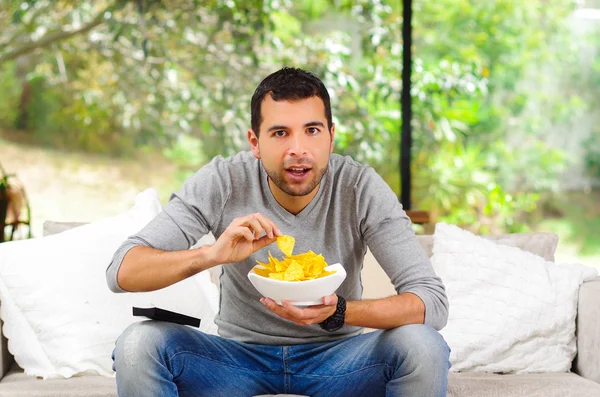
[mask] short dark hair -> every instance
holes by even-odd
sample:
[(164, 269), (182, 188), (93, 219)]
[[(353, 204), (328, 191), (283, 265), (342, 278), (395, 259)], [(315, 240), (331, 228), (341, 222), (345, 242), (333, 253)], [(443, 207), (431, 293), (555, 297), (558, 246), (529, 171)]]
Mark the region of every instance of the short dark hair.
[(285, 67), (268, 76), (259, 84), (254, 93), (251, 100), (251, 126), (257, 137), (259, 134), (259, 128), (262, 122), (261, 105), (263, 100), (267, 94), (270, 94), (273, 100), (277, 101), (282, 100), (289, 100), (294, 101), (309, 98), (315, 96), (321, 98), (324, 104), (328, 128), (331, 132), (332, 122), (332, 117), (330, 99), (328, 92), (324, 84), (317, 76), (310, 72), (301, 69)]

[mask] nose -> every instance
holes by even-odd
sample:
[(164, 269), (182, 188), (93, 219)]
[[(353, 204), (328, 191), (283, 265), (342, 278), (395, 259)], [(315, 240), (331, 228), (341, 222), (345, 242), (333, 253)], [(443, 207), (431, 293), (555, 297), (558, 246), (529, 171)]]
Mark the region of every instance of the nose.
[(290, 142), (290, 146), (288, 151), (290, 155), (295, 156), (302, 156), (306, 154), (305, 143), (303, 140), (302, 134), (293, 134), (291, 137)]

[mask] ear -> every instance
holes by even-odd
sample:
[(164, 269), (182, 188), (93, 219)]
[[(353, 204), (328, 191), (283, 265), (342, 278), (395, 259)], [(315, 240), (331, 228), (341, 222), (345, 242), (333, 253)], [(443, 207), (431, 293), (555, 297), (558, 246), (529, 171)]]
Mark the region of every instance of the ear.
[(332, 123), (330, 134), (330, 140), (331, 138), (330, 145), (330, 154), (333, 153), (334, 147), (335, 128), (335, 123)]
[(249, 129), (247, 133), (247, 137), (248, 141), (250, 144), (252, 152), (255, 157), (255, 158), (259, 159), (261, 158), (260, 154), (259, 143), (258, 138), (255, 133), (252, 129)]

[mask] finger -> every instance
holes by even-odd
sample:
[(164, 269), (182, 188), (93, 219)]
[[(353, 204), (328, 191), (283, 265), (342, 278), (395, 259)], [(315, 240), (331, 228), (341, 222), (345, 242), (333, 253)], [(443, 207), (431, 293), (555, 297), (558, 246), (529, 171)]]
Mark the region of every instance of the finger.
[(250, 216), (244, 225), (250, 229), (255, 237), (255, 239), (258, 239), (262, 234), (264, 230), (259, 220), (254, 216)]
[(322, 301), (324, 305), (337, 305), (337, 303), (338, 299), (336, 294), (331, 294), (333, 295), (326, 296), (322, 298)]
[(305, 308), (299, 308), (286, 301), (282, 302), (284, 308), (287, 312), (290, 317), (297, 319), (305, 323), (312, 323), (319, 322), (330, 315), (331, 308), (330, 306), (318, 305), (309, 306)]
[(261, 298), (260, 301), (265, 307), (274, 313), (283, 318), (290, 320), (289, 316), (288, 316), (286, 311), (279, 305), (271, 299), (269, 298)]
[(244, 238), (249, 241), (254, 241), (254, 235), (251, 230), (247, 227), (243, 226), (237, 226), (232, 228), (231, 227), (231, 231), (232, 237), (237, 238), (241, 237)]
[(300, 319), (311, 318), (314, 317), (307, 313), (307, 311), (311, 310), (307, 308), (305, 309), (301, 309), (284, 300), (282, 303), (283, 308), (286, 309), (289, 314), (294, 317)]
[[(268, 236), (270, 231), (274, 234), (270, 237), (283, 235), (275, 223), (263, 215), (259, 213), (255, 213), (243, 217), (237, 218), (231, 224), (240, 225), (244, 225), (249, 226), (253, 223), (252, 230), (260, 229), (257, 237), (259, 237), (263, 229)], [(262, 229), (256, 227), (255, 219), (260, 224)]]
[(266, 246), (271, 244), (276, 241), (276, 237), (270, 237), (265, 235), (257, 240), (254, 241), (253, 248), (254, 252), (258, 251)]
[(251, 214), (243, 217), (236, 218), (232, 221), (231, 226), (240, 226), (248, 228), (258, 239), (262, 233), (263, 229), (259, 222), (256, 218), (255, 214)]
[(278, 314), (282, 317), (288, 319), (288, 320), (293, 322), (298, 325), (305, 326), (314, 323), (314, 320), (311, 318), (304, 318), (307, 316), (302, 316), (300, 317), (296, 316), (289, 312), (288, 307), (282, 306), (286, 303), (282, 301), (282, 305), (279, 310), (281, 314)]
[(268, 236), (270, 237), (274, 237), (283, 234), (279, 230), (275, 223), (268, 218), (263, 215), (259, 213), (255, 214), (257, 220), (258, 220)]

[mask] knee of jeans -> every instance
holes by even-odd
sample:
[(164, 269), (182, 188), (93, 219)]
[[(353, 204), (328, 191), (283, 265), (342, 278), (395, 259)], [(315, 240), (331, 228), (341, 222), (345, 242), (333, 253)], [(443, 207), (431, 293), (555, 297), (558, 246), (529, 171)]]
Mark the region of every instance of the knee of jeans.
[(166, 341), (170, 334), (169, 329), (172, 324), (156, 321), (144, 321), (134, 323), (126, 328), (117, 340), (113, 355), (114, 361), (114, 369), (118, 371), (119, 367), (133, 367), (151, 357), (155, 357), (163, 352), (166, 345)]
[(416, 367), (427, 368), (434, 370), (440, 369), (446, 371), (449, 367), (449, 357), (450, 351), (448, 346), (439, 332), (429, 325), (419, 324), (410, 324), (385, 331), (384, 334), (390, 347), (391, 347), (404, 357), (403, 361), (407, 361)]

